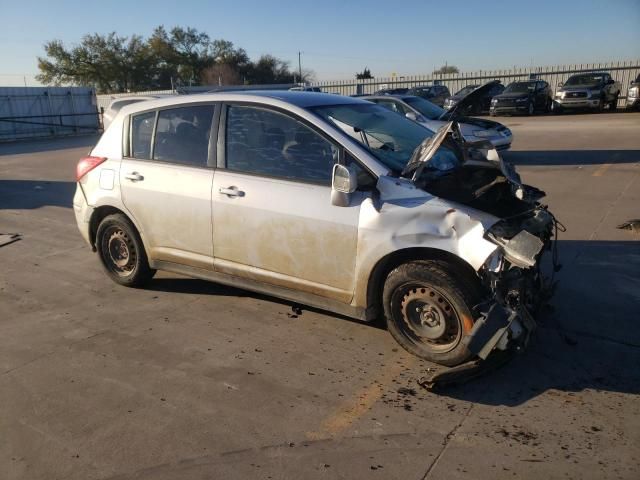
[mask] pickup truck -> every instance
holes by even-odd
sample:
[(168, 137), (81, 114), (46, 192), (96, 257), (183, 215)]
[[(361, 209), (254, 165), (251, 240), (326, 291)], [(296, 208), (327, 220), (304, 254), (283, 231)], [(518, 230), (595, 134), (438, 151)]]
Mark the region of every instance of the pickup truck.
[(636, 109), (640, 108), (640, 73), (636, 78), (630, 85), (627, 96), (626, 105), (627, 109)]
[(621, 89), (620, 83), (612, 79), (610, 74), (605, 72), (595, 72), (593, 73), (584, 73), (571, 76), (564, 84), (560, 83), (558, 89), (555, 94), (552, 106), (553, 112), (560, 112), (566, 109), (594, 109), (598, 111), (603, 111), (606, 105), (609, 105), (611, 111), (617, 108), (618, 99)]

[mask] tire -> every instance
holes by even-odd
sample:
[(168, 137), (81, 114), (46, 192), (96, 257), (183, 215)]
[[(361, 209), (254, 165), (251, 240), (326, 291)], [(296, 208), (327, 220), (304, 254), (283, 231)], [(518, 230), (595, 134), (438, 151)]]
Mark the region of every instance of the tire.
[(619, 93), (616, 93), (615, 97), (614, 95), (614, 98), (610, 104), (610, 111), (616, 111), (617, 109)]
[(535, 113), (535, 108), (533, 102), (529, 102), (528, 107), (528, 115), (531, 116)]
[(156, 271), (150, 268), (144, 246), (135, 227), (124, 214), (113, 214), (105, 217), (99, 224), (96, 235), (96, 247), (101, 263), (107, 274), (114, 282), (127, 287), (140, 287), (149, 281), (154, 275)]
[(605, 106), (605, 102), (603, 97), (601, 97), (599, 103), (597, 107), (597, 111), (598, 113), (602, 113), (604, 110)]
[(476, 279), (463, 274), (455, 275), (453, 265), (440, 261), (417, 261), (404, 264), (391, 271), (385, 282), (383, 290), (383, 303), (388, 330), (397, 342), (407, 351), (425, 360), (447, 366), (455, 366), (467, 361), (472, 355), (461, 340), (470, 333), (474, 320), (473, 307), (479, 303), (482, 297), (480, 286)]
[(549, 114), (551, 111), (552, 100), (550, 99), (545, 103), (544, 112), (545, 114)]

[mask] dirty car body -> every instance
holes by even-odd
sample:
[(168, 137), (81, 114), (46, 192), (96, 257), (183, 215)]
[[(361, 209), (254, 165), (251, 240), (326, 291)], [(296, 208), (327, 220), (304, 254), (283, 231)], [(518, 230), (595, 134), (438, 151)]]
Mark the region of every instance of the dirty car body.
[(524, 345), (534, 325), (532, 315), (544, 291), (540, 262), (543, 251), (551, 249), (554, 218), (539, 201), (543, 193), (524, 184), (489, 142), (466, 142), (454, 118), (433, 135), (413, 122), (371, 102), (327, 94), (273, 91), (269, 92), (220, 93), (155, 100), (123, 107), (93, 150), (78, 166), (74, 210), (81, 235), (98, 255), (108, 276), (121, 285), (142, 286), (159, 269), (256, 291), (369, 321), (385, 317), (392, 334), (405, 349), (426, 359), (452, 366), (476, 356), (484, 359), (492, 350)]

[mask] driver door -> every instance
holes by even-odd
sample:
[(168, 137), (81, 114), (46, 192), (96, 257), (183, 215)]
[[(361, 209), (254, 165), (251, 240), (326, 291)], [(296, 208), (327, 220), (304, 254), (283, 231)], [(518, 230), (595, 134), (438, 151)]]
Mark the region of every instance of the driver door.
[(220, 272), (349, 302), (354, 291), (357, 235), (360, 206), (363, 195), (353, 195), (350, 207), (339, 207), (331, 204), (331, 174), (333, 166), (339, 157), (339, 148), (316, 130), (291, 115), (262, 106), (231, 104), (223, 108), (218, 144), (219, 167), (214, 176), (212, 196), (214, 269)]

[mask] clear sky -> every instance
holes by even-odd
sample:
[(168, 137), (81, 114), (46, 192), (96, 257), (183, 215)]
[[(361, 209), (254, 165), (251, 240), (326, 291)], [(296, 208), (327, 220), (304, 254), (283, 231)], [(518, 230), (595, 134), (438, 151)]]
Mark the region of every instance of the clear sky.
[(0, 85), (21, 85), (26, 74), (28, 84), (34, 85), (32, 77), (37, 73), (37, 56), (43, 54), (43, 44), (48, 40), (59, 39), (70, 45), (78, 42), (85, 33), (116, 31), (120, 35), (140, 34), (147, 37), (156, 25), (193, 27), (206, 32), (214, 39), (223, 38), (245, 49), (252, 58), (269, 52), (297, 66), (297, 52), (301, 50), (303, 67), (314, 70), (319, 80), (352, 78), (367, 65), (375, 76), (424, 74), (447, 62), (467, 71), (523, 66), (597, 62), (640, 58), (640, 0), (514, 0), (456, 1), (440, 0), (370, 1), (338, 0), (292, 1), (246, 0), (224, 1), (179, 0), (129, 1), (111, 0), (100, 2), (68, 0), (0, 0)]

